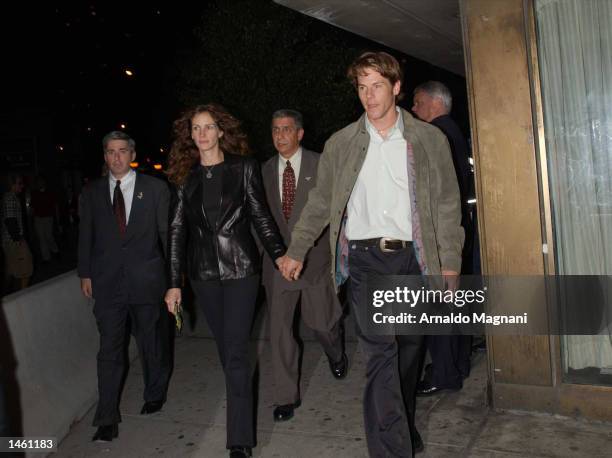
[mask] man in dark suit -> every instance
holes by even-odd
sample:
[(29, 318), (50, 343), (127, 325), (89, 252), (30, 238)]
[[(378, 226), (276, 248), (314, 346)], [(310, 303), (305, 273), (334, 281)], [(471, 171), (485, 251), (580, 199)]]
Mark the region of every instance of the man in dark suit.
[(163, 405), (169, 374), (168, 366), (163, 362), (158, 323), (162, 312), (162, 301), (166, 288), (164, 255), (166, 250), (169, 197), (168, 186), (161, 180), (133, 171), (130, 166), (136, 155), (134, 140), (123, 132), (113, 131), (103, 138), (104, 158), (109, 174), (93, 182), (83, 191), (80, 215), (78, 269), (83, 295), (95, 299), (94, 311), (100, 336), (100, 349), (97, 357), (99, 401), (93, 423), (98, 428), (93, 440), (110, 441), (117, 436), (120, 421), (119, 402), (122, 381), (126, 368), (125, 349), (128, 319), (139, 349), (145, 384), (143, 414), (158, 412)]
[[(465, 232), (465, 241), (462, 253), (462, 265), (461, 274), (466, 275), (472, 274), (473, 226), (468, 204), (473, 179), (469, 162), (469, 151), (464, 137), (454, 120), (449, 116), (452, 106), (452, 96), (450, 90), (442, 83), (435, 81), (429, 81), (418, 86), (414, 91), (412, 111), (422, 120), (439, 128), (447, 137), (450, 147), (461, 199), (461, 224)], [(432, 359), (431, 365), (427, 367), (424, 378), (417, 388), (417, 396), (429, 396), (444, 390), (457, 390), (462, 388), (463, 380), (469, 375), (472, 337), (459, 335), (436, 335), (427, 337), (427, 347)]]
[[(269, 314), (273, 369), (276, 383), (274, 421), (286, 421), (293, 417), (295, 408), (300, 404), (299, 385), (299, 348), (293, 334), (294, 318), (297, 304), (300, 300), (301, 317), (321, 344), (328, 358), (332, 375), (338, 379), (345, 378), (349, 363), (343, 349), (340, 322), (342, 311), (329, 276), (330, 266), (330, 254), (327, 242), (329, 236), (327, 228), (309, 252), (302, 278), (294, 283), (285, 280), (267, 255), (264, 260), (262, 281), (265, 288)], [(272, 117), (272, 139), (278, 153), (264, 164), (262, 171), (267, 200), (274, 218), (288, 247), (290, 240), (291, 229), (298, 219), (308, 197), (308, 192), (315, 186), (319, 154), (300, 147), (300, 142), (304, 134), (302, 115), (295, 110), (277, 110)]]

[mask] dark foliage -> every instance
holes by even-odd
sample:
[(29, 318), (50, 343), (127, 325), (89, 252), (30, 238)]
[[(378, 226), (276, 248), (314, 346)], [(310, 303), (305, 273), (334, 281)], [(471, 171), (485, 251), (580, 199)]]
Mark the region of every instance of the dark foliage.
[(180, 73), (181, 100), (186, 106), (213, 100), (224, 105), (241, 120), (249, 136), (252, 148), (262, 160), (273, 154), (270, 132), (270, 116), (276, 109), (293, 108), (302, 112), (305, 119), (305, 146), (320, 150), (330, 134), (354, 120), (360, 113), (359, 105), (353, 89), (345, 76), (348, 65), (361, 50), (350, 40), (347, 33), (266, 0), (217, 0), (209, 5), (203, 15), (201, 26), (197, 28), (194, 37), (196, 49), (181, 66)]

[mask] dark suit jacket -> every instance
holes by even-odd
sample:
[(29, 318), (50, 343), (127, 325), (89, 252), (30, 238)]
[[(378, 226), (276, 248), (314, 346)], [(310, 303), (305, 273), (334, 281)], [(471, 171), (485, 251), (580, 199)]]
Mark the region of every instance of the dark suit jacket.
[(467, 201), (471, 196), (469, 195), (472, 188), (473, 179), (469, 162), (469, 153), (467, 143), (460, 129), (453, 119), (448, 115), (442, 115), (432, 120), (431, 123), (440, 129), (448, 139), (451, 151), (453, 163), (455, 170), (460, 191), (462, 211), (463, 213), (467, 208)]
[(83, 192), (79, 234), (78, 265), (78, 275), (82, 278), (91, 278), (92, 282), (93, 295), (97, 302), (111, 302), (123, 271), (126, 277), (128, 301), (135, 304), (160, 303), (166, 288), (166, 280), (164, 255), (166, 250), (168, 221), (169, 191), (167, 184), (156, 178), (137, 173), (131, 210), (125, 237), (121, 238), (112, 207), (108, 178), (103, 177), (91, 183)]
[(431, 123), (440, 129), (448, 139), (449, 143), (460, 192), (462, 217), (461, 224), (465, 232), (464, 246), (462, 252), (462, 261), (461, 274), (472, 274), (472, 263), (474, 230), (469, 207), (467, 202), (474, 194), (474, 183), (473, 176), (469, 162), (469, 152), (467, 143), (460, 129), (453, 119), (448, 115), (442, 115), (432, 120)]
[[(278, 155), (274, 156), (264, 163), (262, 172), (266, 196), (272, 215), (278, 226), (286, 246), (290, 245), (291, 232), (301, 213), (307, 201), (309, 191), (315, 186), (318, 162), (320, 155), (316, 153), (303, 148), (299, 175), (297, 182), (295, 201), (291, 216), (287, 223), (282, 212), (282, 204), (279, 192), (279, 172)], [(263, 273), (262, 282), (267, 288), (272, 286), (290, 290), (301, 289), (305, 287), (314, 285), (329, 279), (331, 257), (328, 243), (329, 235), (327, 227), (317, 240), (305, 259), (304, 267), (300, 279), (296, 282), (288, 282), (282, 278), (269, 256), (265, 256), (263, 266)]]

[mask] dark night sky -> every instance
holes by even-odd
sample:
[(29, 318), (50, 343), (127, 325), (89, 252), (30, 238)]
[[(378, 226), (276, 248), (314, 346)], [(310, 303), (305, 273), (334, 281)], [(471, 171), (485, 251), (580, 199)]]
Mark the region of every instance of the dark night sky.
[[(40, 6), (24, 2), (7, 6), (0, 19), (4, 62), (3, 102), (0, 111), (4, 126), (0, 128), (0, 140), (12, 136), (38, 135), (48, 141), (37, 145), (41, 158), (63, 153), (65, 157), (59, 168), (80, 161), (75, 167), (84, 169), (88, 173), (97, 173), (102, 158), (100, 140), (103, 135), (125, 123), (126, 129), (136, 140), (140, 161), (145, 157), (163, 160), (169, 147), (171, 124), (180, 108), (176, 90), (180, 58), (190, 55), (193, 44), (193, 28), (201, 24), (208, 2), (189, 3), (173, 1), (129, 2), (88, 1), (90, 2), (58, 3)], [(405, 81), (405, 90), (410, 91), (409, 85), (437, 76), (429, 64), (423, 63), (423, 71), (411, 72), (412, 81)], [(348, 33), (361, 46), (368, 41)], [(127, 68), (135, 74), (131, 78), (124, 73)], [(62, 153), (58, 153), (59, 145), (63, 145)]]
[[(9, 83), (4, 86), (5, 96), (2, 112), (27, 111), (33, 108), (49, 113), (43, 122), (51, 122), (52, 126), (37, 126), (43, 129), (51, 127), (53, 139), (57, 144), (68, 143), (75, 134), (80, 134), (86, 147), (98, 147), (101, 135), (125, 122), (126, 130), (136, 138), (140, 152), (157, 152), (168, 140), (169, 123), (174, 115), (166, 84), (171, 76), (175, 51), (188, 36), (204, 4), (186, 9), (186, 5), (168, 1), (149, 2), (145, 4), (124, 2), (119, 6), (111, 2), (91, 1), (39, 7), (25, 4), (4, 15), (3, 36)], [(135, 73), (131, 78), (125, 74), (126, 68)], [(168, 125), (164, 131), (162, 124)]]
[[(154, 2), (142, 6), (126, 3), (119, 9), (106, 2), (88, 2), (71, 4), (29, 12), (17, 11), (15, 15), (17, 21), (8, 25), (12, 28), (8, 48), (14, 60), (14, 76), (20, 81), (24, 76), (28, 83), (27, 91), (14, 95), (19, 103), (54, 103), (60, 107), (86, 115), (115, 104), (119, 118), (122, 111), (120, 107), (145, 96), (161, 82), (163, 66), (172, 55), (180, 32), (180, 26), (176, 12), (177, 7), (170, 2)], [(183, 22), (190, 16), (181, 13), (180, 17), (186, 32), (192, 25)], [(127, 67), (135, 71), (135, 76), (130, 79), (123, 73)]]

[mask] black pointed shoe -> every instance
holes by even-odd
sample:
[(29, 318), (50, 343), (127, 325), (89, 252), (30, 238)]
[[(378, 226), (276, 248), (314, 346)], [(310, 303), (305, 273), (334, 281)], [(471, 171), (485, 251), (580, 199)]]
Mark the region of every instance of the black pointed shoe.
[(458, 391), (462, 389), (462, 385), (454, 386), (447, 386), (441, 387), (435, 386), (429, 383), (420, 383), (416, 391), (416, 397), (425, 397), (434, 395), (439, 393), (446, 392), (454, 392)]
[(92, 441), (97, 442), (111, 442), (113, 439), (118, 437), (118, 424), (114, 424), (110, 425), (99, 426), (95, 434), (92, 439)]
[(300, 406), (300, 400), (295, 403), (291, 404), (280, 405), (275, 408), (273, 413), (273, 417), (275, 422), (283, 422), (289, 420), (294, 416), (294, 409)]
[(150, 414), (160, 411), (164, 403), (163, 401), (147, 401), (143, 406), (140, 413), (141, 415)]
[(345, 378), (348, 372), (348, 359), (345, 352), (343, 353), (341, 358), (338, 362), (334, 362), (328, 357), (329, 364), (330, 370), (335, 379), (341, 379)]
[(240, 458), (251, 457), (252, 455), (252, 450), (250, 447), (234, 446), (230, 448), (230, 458)]

